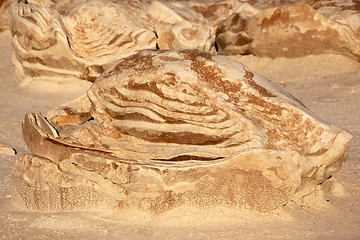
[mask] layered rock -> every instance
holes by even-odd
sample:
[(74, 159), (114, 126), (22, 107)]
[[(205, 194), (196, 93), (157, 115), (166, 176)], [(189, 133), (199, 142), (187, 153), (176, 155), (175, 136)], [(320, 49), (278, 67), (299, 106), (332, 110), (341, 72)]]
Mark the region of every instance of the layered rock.
[(13, 61), (20, 74), (29, 78), (63, 79), (72, 78), (94, 81), (108, 66), (120, 59), (135, 53), (143, 49), (156, 49), (156, 38), (150, 17), (142, 8), (139, 1), (123, 1), (116, 3), (104, 0), (93, 0), (91, 1), (66, 1), (66, 3), (59, 1), (54, 2), (50, 1), (16, 2), (12, 12), (12, 18), (11, 27), (13, 35), (12, 41), (15, 53)]
[(299, 194), (308, 194), (340, 168), (346, 158), (351, 136), (345, 131), (323, 122), (293, 97), (239, 63), (228, 58), (194, 50), (160, 51), (147, 50), (123, 59), (100, 76), (84, 96), (49, 112), (45, 118), (35, 113), (26, 115), (23, 125), (24, 138), (32, 154), (23, 155), (15, 164), (12, 175), (14, 188), (13, 195), (16, 202), (31, 210), (67, 210), (103, 207), (114, 209), (134, 208), (159, 213), (175, 207), (187, 205), (206, 207), (219, 205), (238, 208), (245, 208), (261, 211), (268, 211), (283, 205)]
[[(339, 53), (358, 58), (360, 54), (360, 16), (358, 7), (354, 1), (304, 1), (307, 3), (293, 4), (300, 1), (288, 1), (286, 5), (278, 1), (239, 1), (235, 0), (209, 1), (201, 0), (181, 1), (163, 0), (159, 1), (147, 0), (127, 1), (105, 0), (29, 0), (15, 2), (11, 27), (13, 34), (13, 44), (15, 52), (13, 61), (19, 73), (29, 81), (35, 78), (42, 79), (66, 79), (73, 78), (94, 81), (105, 69), (118, 60), (144, 49), (195, 49), (214, 53), (217, 49), (219, 54), (251, 54), (270, 57), (299, 57), (312, 54), (329, 53)], [(3, 1), (0, 9), (8, 12), (10, 1)], [(7, 14), (0, 15), (6, 18)]]
[[(330, 1), (322, 0), (307, 0), (306, 2), (311, 6), (319, 13), (323, 15), (333, 21), (339, 24), (343, 29), (342, 31), (346, 32), (350, 36), (349, 41), (353, 42), (357, 47), (359, 49), (360, 41), (360, 5), (359, 1), (353, 0), (345, 0), (347, 1), (339, 0)], [(358, 50), (357, 54), (359, 55), (359, 50)], [(357, 42), (354, 40), (358, 40)]]
[(184, 2), (168, 2), (152, 1), (145, 5), (154, 22), (158, 39), (157, 44), (160, 49), (177, 49), (192, 48), (205, 51), (215, 50), (214, 45), (215, 40), (213, 30), (207, 25), (209, 25), (201, 15), (189, 10), (187, 4)]
[(86, 0), (67, 0), (63, 1), (51, 0), (28, 0), (16, 2), (13, 12), (12, 30), (15, 53), (13, 60), (20, 74), (30, 80), (35, 78), (54, 79), (78, 78), (93, 81), (111, 64), (120, 59), (144, 49), (196, 49), (206, 51), (215, 52), (215, 27), (239, 7), (240, 3), (235, 0), (209, 1), (146, 1)]
[(148, 0), (144, 0), (143, 2), (146, 9), (149, 13), (154, 21), (154, 23), (158, 37), (158, 45), (160, 49), (195, 49), (204, 51), (215, 52), (215, 33), (217, 25), (223, 21), (228, 16), (237, 10), (241, 5), (240, 1), (232, 0), (224, 0), (218, 1), (214, 0), (208, 1), (201, 0), (181, 1), (162, 0), (158, 1)]
[(358, 58), (360, 57), (360, 34), (359, 29), (360, 19), (356, 5), (349, 5), (347, 11), (344, 6), (331, 8), (320, 4), (329, 1), (312, 1), (315, 9), (307, 4), (302, 3), (265, 9), (251, 16), (244, 16), (239, 12), (230, 16), (221, 24), (217, 30), (217, 34), (216, 41), (219, 47), (219, 53), (228, 54), (253, 54), (259, 56), (265, 56), (274, 58), (279, 57), (299, 57), (312, 54), (331, 53), (338, 53)]

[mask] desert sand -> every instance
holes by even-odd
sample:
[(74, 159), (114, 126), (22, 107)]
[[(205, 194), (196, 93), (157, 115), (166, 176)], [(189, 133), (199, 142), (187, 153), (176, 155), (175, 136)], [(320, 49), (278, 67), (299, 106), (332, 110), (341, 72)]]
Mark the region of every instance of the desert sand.
[[(360, 140), (360, 113), (359, 109), (360, 95), (360, 62), (340, 55), (328, 54), (289, 59), (283, 58), (272, 59), (252, 56), (232, 56), (237, 60), (282, 87), (302, 102), (312, 111), (323, 119), (349, 131), (354, 137), (352, 141), (348, 159), (340, 171), (319, 187), (302, 202), (292, 202), (272, 212), (262, 213), (224, 208), (202, 209), (184, 207), (171, 210), (159, 215), (150, 215), (142, 212), (128, 211), (109, 212), (105, 211), (91, 212), (87, 211), (75, 212), (27, 212), (12, 206), (12, 193), (11, 172), (15, 161), (21, 154), (30, 152), (22, 138), (21, 125), (25, 113), (40, 112), (44, 114), (51, 109), (83, 94), (92, 83), (84, 81), (62, 81), (62, 79), (47, 81), (37, 81), (24, 85), (16, 74), (11, 59), (12, 51), (10, 30), (0, 33), (0, 79), (1, 83), (0, 126), (0, 143), (10, 147), (9, 154), (0, 154), (0, 239), (7, 239), (189, 239), (360, 239), (360, 180), (359, 176)], [(9, 155), (12, 148), (16, 149), (17, 155)]]

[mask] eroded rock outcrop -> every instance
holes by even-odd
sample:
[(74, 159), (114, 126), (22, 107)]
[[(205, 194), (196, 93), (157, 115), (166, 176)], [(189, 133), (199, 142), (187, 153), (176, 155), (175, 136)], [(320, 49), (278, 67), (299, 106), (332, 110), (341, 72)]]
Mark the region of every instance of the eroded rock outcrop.
[(215, 53), (215, 33), (217, 25), (242, 4), (235, 0), (209, 1), (149, 1), (83, 0), (67, 0), (63, 1), (51, 0), (29, 0), (16, 2), (12, 13), (13, 17), (11, 28), (13, 33), (13, 44), (15, 51), (13, 61), (19, 73), (30, 81), (35, 78), (52, 79), (60, 79), (75, 78), (93, 81), (111, 64), (120, 59), (144, 49), (196, 49)]
[(156, 38), (150, 17), (142, 8), (139, 1), (123, 1), (115, 3), (104, 0), (93, 0), (91, 1), (68, 1), (64, 3), (60, 1), (38, 1), (34, 3), (25, 1), (16, 2), (12, 12), (11, 28), (13, 35), (12, 41), (15, 53), (13, 61), (20, 74), (31, 79), (35, 78), (58, 79), (75, 78), (93, 81), (110, 65), (122, 58), (138, 52), (143, 49), (156, 49)]
[(314, 8), (305, 3), (301, 3), (285, 6), (281, 6), (265, 9), (256, 14), (244, 17), (241, 12), (235, 13), (230, 16), (221, 24), (217, 30), (217, 34), (216, 41), (219, 47), (219, 53), (228, 54), (253, 54), (259, 56), (265, 56), (274, 58), (279, 57), (299, 57), (312, 54), (331, 53), (338, 53), (358, 58), (360, 57), (360, 35), (359, 28), (360, 20), (359, 9), (355, 4), (347, 6), (344, 2), (338, 6), (335, 4), (331, 3), (331, 7), (326, 5), (326, 1), (310, 1)]
[[(216, 1), (194, 0), (157, 0), (118, 1), (114, 0), (29, 0), (14, 2), (11, 27), (13, 35), (14, 56), (13, 61), (20, 75), (26, 78), (25, 84), (33, 79), (68, 79), (72, 78), (93, 81), (108, 67), (120, 59), (144, 49), (193, 49), (222, 54), (250, 54), (269, 57), (299, 57), (312, 54), (338, 53), (357, 58), (360, 56), (360, 17), (358, 3), (352, 0), (344, 1), (289, 1), (285, 4), (281, 1), (265, 1), (261, 0), (249, 1), (227, 0)], [(0, 10), (9, 10), (9, 1), (3, 1)]]
[(28, 209), (39, 210), (65, 210), (105, 207), (113, 209), (135, 208), (158, 213), (183, 205), (206, 206), (220, 205), (264, 211), (268, 211), (287, 203), (299, 193), (306, 194), (313, 190), (341, 167), (346, 158), (351, 135), (345, 131), (323, 122), (293, 97), (239, 63), (228, 58), (194, 50), (160, 51), (147, 50), (123, 59), (100, 76), (84, 96), (49, 112), (45, 118), (36, 113), (26, 115), (23, 125), (24, 138), (32, 154), (23, 155), (15, 164), (12, 175), (14, 188), (13, 199)]

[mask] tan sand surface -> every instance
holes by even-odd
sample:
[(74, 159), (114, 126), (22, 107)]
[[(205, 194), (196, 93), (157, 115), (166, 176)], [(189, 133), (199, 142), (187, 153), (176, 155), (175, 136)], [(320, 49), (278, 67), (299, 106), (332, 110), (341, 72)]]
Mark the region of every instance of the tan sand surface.
[(339, 55), (322, 55), (291, 59), (273, 59), (250, 56), (235, 56), (235, 58), (257, 72), (283, 87), (287, 91), (299, 99), (314, 112), (325, 120), (351, 132), (354, 136), (347, 161), (341, 170), (301, 203), (290, 203), (274, 212), (261, 213), (223, 208), (199, 209), (184, 207), (169, 211), (161, 215), (153, 216), (144, 213), (131, 211), (112, 212), (69, 212), (53, 213), (27, 212), (14, 208), (11, 202), (11, 173), (14, 162), (21, 154), (29, 152), (22, 138), (21, 123), (26, 113), (33, 112), (45, 113), (51, 109), (84, 93), (90, 84), (86, 82), (47, 82), (32, 83), (25, 87), (19, 87), (14, 67), (11, 61), (12, 48), (10, 40), (10, 31), (0, 32), (0, 143), (16, 149), (17, 155), (0, 154), (0, 239), (178, 239), (331, 239), (360, 239), (360, 63)]

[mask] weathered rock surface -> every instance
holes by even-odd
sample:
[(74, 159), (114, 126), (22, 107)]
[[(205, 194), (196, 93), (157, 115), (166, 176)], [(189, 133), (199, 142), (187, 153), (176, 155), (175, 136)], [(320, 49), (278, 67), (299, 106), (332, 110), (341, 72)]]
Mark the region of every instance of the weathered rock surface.
[(14, 1), (10, 0), (0, 0), (0, 32), (5, 30), (10, 29), (10, 21), (11, 15), (10, 15), (12, 3)]
[(104, 207), (112, 209), (134, 208), (159, 213), (178, 206), (189, 205), (204, 207), (219, 205), (251, 209), (259, 211), (268, 211), (285, 204), (296, 196), (307, 194), (339, 169), (346, 159), (351, 135), (345, 131), (321, 121), (297, 100), (268, 81), (237, 62), (227, 58), (193, 50), (163, 51), (146, 50), (123, 59), (101, 75), (84, 96), (49, 112), (45, 118), (35, 113), (26, 115), (23, 125), (24, 138), (32, 154), (24, 155), (16, 162), (13, 171), (14, 200), (19, 204), (33, 210), (68, 210)]
[(157, 42), (159, 49), (177, 49), (192, 48), (205, 51), (215, 50), (214, 48), (215, 38), (212, 30), (206, 20), (199, 14), (197, 14), (189, 9), (186, 2), (181, 1), (177, 2), (170, 2), (151, 1), (144, 5), (151, 16), (153, 20), (158, 38)]
[[(221, 24), (217, 30), (217, 34), (216, 41), (219, 47), (219, 53), (226, 54), (253, 54), (259, 56), (266, 56), (274, 58), (279, 57), (299, 57), (312, 54), (331, 53), (339, 53), (358, 58), (360, 57), (360, 16), (358, 6), (354, 4), (347, 6), (342, 5), (338, 6), (328, 1), (308, 1), (313, 3), (314, 9), (310, 5), (302, 3), (265, 9), (256, 14), (244, 17), (241, 12), (235, 13), (230, 16)], [(331, 7), (326, 5), (330, 3)]]
[[(339, 53), (358, 58), (360, 54), (360, 21), (359, 6), (356, 1), (330, 1), (314, 0), (300, 1), (292, 0), (288, 2), (256, 0), (246, 1), (230, 0), (212, 1), (200, 0), (138, 0), (134, 1), (98, 0), (28, 0), (14, 2), (11, 27), (13, 34), (13, 44), (15, 52), (13, 61), (20, 75), (26, 78), (25, 84), (35, 78), (42, 79), (64, 79), (73, 78), (93, 81), (107, 68), (120, 59), (145, 49), (194, 49), (215, 53), (217, 49), (219, 54), (251, 54), (270, 57), (299, 57), (312, 54), (329, 53)], [(0, 11), (8, 11), (11, 1), (1, 1)], [(8, 14), (2, 14), (0, 18), (6, 18)]]
[(237, 10), (242, 4), (236, 0), (223, 0), (219, 1), (213, 0), (207, 1), (203, 0), (179, 1), (175, 1), (159, 0), (161, 1), (144, 0), (143, 2), (146, 9), (149, 13), (154, 21), (154, 23), (158, 37), (158, 45), (160, 49), (196, 49), (204, 51), (215, 52), (215, 35), (216, 27), (228, 16)]
[[(307, 0), (307, 3), (315, 9), (319, 13), (323, 15), (333, 21), (337, 23), (342, 27), (344, 32), (346, 32), (355, 39), (351, 39), (350, 41), (357, 45), (359, 50), (360, 40), (360, 2), (356, 0), (345, 0), (347, 1), (339, 0), (328, 1), (324, 0)], [(358, 41), (354, 42), (356, 39), (356, 36)]]
[(20, 74), (29, 78), (54, 78), (58, 79), (75, 78), (93, 81), (110, 65), (122, 58), (135, 53), (143, 49), (156, 49), (156, 38), (150, 17), (142, 8), (139, 1), (123, 1), (115, 3), (104, 0), (93, 0), (91, 1), (68, 1), (64, 3), (60, 1), (55, 2), (49, 1), (24, 2), (20, 1), (15, 3), (12, 13), (11, 27), (13, 35), (12, 41), (15, 53), (13, 61)]

